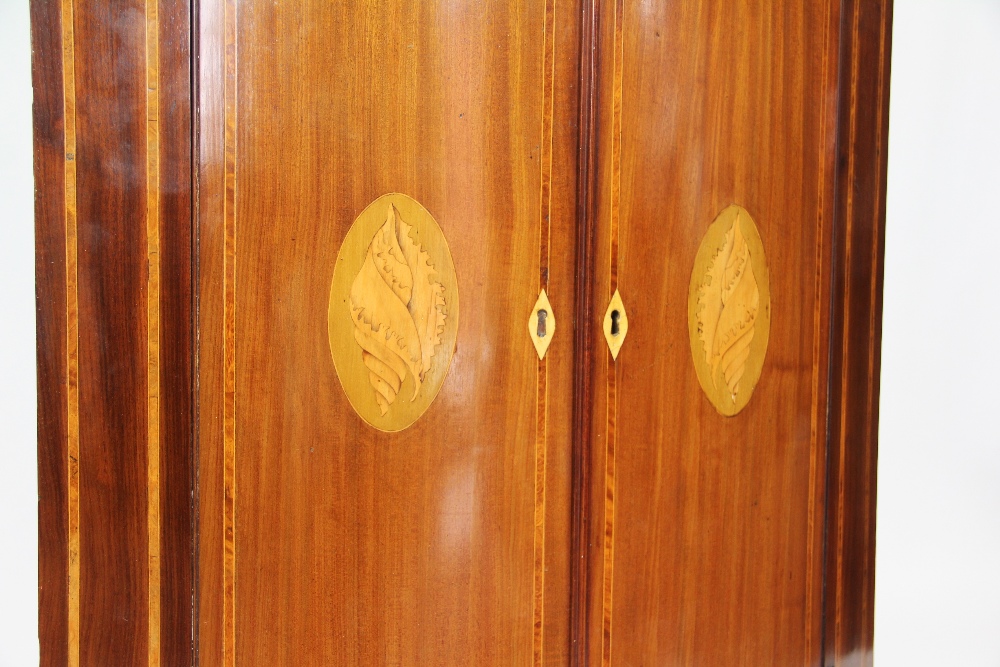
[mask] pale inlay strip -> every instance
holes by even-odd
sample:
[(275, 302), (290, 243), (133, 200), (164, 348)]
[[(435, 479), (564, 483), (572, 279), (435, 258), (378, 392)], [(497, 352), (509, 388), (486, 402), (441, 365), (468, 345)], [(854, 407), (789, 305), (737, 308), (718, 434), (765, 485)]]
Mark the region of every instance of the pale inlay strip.
[(224, 393), (223, 406), (224, 451), (223, 462), (224, 503), (223, 564), (223, 667), (234, 667), (236, 663), (235, 593), (236, 565), (236, 534), (235, 514), (236, 492), (236, 356), (235, 352), (236, 264), (236, 227), (235, 206), (236, 202), (237, 44), (236, 40), (237, 0), (225, 0), (224, 35), (225, 60), (224, 103), (225, 128), (224, 133), (225, 188), (224, 201), (224, 299), (223, 332)]
[(69, 667), (78, 667), (80, 659), (80, 512), (79, 467), (80, 444), (79, 429), (79, 318), (78, 299), (76, 127), (74, 9), (74, 0), (61, 0), (62, 63), (64, 111), (64, 202), (66, 261), (66, 372), (67, 394), (67, 527), (68, 531), (67, 558), (67, 638)]
[(159, 407), (160, 385), (160, 269), (159, 158), (158, 37), (158, 0), (146, 0), (146, 154), (147, 194), (146, 235), (148, 276), (147, 281), (147, 522), (148, 662), (149, 667), (160, 667), (160, 496), (159, 492), (160, 454)]
[[(539, 359), (537, 375), (537, 398), (536, 409), (534, 535), (533, 600), (533, 665), (541, 667), (544, 661), (545, 533), (547, 442), (547, 365), (545, 359)], [(555, 10), (555, 0), (546, 0), (543, 35), (542, 99), (540, 205), (540, 237), (539, 272), (540, 290), (548, 290), (549, 258), (549, 248), (551, 235), (551, 182), (554, 102), (555, 38), (554, 30)]]
[[(602, 666), (609, 667), (611, 663), (614, 550), (614, 529), (616, 481), (615, 474), (615, 460), (617, 405), (617, 371), (614, 357), (609, 357), (607, 388), (607, 416), (604, 525), (602, 601)], [(619, 230), (621, 167), (622, 111), (624, 29), (623, 24), (624, 0), (616, 0), (614, 7), (614, 26), (611, 137), (612, 142), (611, 159), (610, 224), (610, 276), (609, 296), (618, 291)]]

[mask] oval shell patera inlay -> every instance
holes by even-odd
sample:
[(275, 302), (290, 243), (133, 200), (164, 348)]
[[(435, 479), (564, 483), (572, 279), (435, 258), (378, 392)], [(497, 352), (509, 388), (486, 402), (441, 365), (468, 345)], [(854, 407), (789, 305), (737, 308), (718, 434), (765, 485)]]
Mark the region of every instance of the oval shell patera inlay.
[(450, 366), (457, 338), (459, 309), (457, 279), (451, 253), (439, 224), (417, 201), (403, 194), (393, 193), (380, 196), (359, 215), (344, 238), (334, 270), (328, 312), (328, 330), (330, 347), (338, 378), (353, 408), (369, 425), (392, 433), (410, 427), (430, 406), (441, 387)]
[(729, 417), (739, 413), (748, 403), (761, 374), (768, 344), (770, 321), (770, 300), (768, 268), (759, 232), (750, 214), (741, 206), (733, 205), (722, 211), (708, 229), (699, 248), (692, 273), (689, 294), (689, 329), (692, 354), (699, 381), (706, 395), (720, 413)]

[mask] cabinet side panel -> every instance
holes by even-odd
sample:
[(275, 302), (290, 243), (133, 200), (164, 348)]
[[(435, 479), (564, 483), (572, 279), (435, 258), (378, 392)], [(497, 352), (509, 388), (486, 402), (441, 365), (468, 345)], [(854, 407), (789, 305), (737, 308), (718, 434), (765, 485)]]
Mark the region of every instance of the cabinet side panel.
[[(731, 664), (818, 665), (821, 656), (827, 376), (835, 159), (839, 2), (688, 3), (617, 0), (601, 4), (594, 308), (595, 345), (590, 531), (590, 665), (657, 664)], [(707, 261), (723, 251), (721, 216), (735, 204), (747, 215), (740, 227), (753, 238), (725, 269), (734, 300), (719, 295), (723, 270)], [(616, 358), (610, 353), (599, 323), (616, 290), (623, 301), (624, 339)], [(740, 336), (708, 351), (700, 332), (734, 336), (738, 320)], [(708, 308), (716, 308), (714, 323), (704, 319)]]
[(825, 615), (825, 666), (871, 666), (873, 659), (876, 476), (881, 335), (890, 58), (892, 13), (892, 0), (845, 3), (841, 30), (836, 239), (836, 270), (832, 314), (829, 446), (829, 489), (827, 513), (827, 551)]
[(191, 665), (193, 571), (191, 516), (191, 217), (189, 27), (186, 4), (152, 0), (112, 8), (87, 0), (32, 4), (38, 311), (40, 539), (40, 637), (43, 664)]
[[(568, 661), (570, 472), (573, 355), (576, 90), (579, 7), (569, 0), (540, 3), (278, 3), (230, 0), (201, 4), (199, 158), (200, 492), (200, 662), (223, 665), (310, 662), (364, 664), (564, 664)], [(342, 245), (349, 260), (364, 261), (372, 230), (359, 250), (345, 242), (355, 220), (377, 197), (403, 192), (432, 215), (449, 247), (462, 307), (449, 300), (458, 343), (439, 392), (424, 414), (400, 431), (376, 428), (348, 402), (348, 389), (375, 407), (371, 373), (338, 375), (331, 352), (331, 328), (352, 323), (350, 311), (329, 304)], [(540, 362), (526, 324), (543, 286), (559, 329)], [(412, 209), (399, 215), (433, 257), (443, 242), (413, 221)], [(365, 359), (350, 329), (333, 343), (350, 365)], [(386, 414), (406, 409), (417, 393), (413, 386), (405, 395), (394, 389)]]
[(36, 0), (31, 3), (31, 18), (35, 199), (37, 367), (38, 395), (39, 636), (42, 667), (53, 667), (67, 664), (68, 585), (67, 464), (66, 321), (66, 260), (64, 123), (63, 98), (62, 51), (59, 3)]

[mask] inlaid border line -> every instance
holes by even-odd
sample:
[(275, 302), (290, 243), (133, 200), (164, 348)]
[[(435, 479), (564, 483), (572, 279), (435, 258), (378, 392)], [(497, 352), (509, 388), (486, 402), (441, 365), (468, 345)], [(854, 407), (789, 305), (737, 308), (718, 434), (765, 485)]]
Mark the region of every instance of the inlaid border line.
[(235, 510), (237, 486), (236, 481), (236, 353), (235, 349), (236, 269), (236, 182), (237, 76), (237, 0), (225, 0), (224, 15), (224, 170), (224, 238), (223, 373), (223, 439), (224, 443), (223, 466), (223, 661), (224, 667), (236, 667), (235, 593), (236, 575), (236, 535)]
[[(616, 472), (617, 372), (615, 359), (608, 349), (606, 454), (605, 471), (604, 554), (602, 592), (602, 666), (610, 667), (612, 646), (612, 625)], [(610, 255), (609, 260), (609, 299), (618, 288), (619, 231), (621, 174), (623, 64), (624, 50), (624, 0), (616, 0), (614, 7), (613, 75), (611, 129)]]
[[(541, 667), (544, 663), (545, 537), (547, 445), (547, 361), (541, 357), (537, 367), (537, 404), (535, 451), (535, 479), (533, 554), (533, 663), (535, 667)], [(541, 149), (540, 164), (540, 208), (539, 291), (549, 289), (549, 252), (551, 240), (551, 184), (553, 141), (555, 54), (555, 0), (546, 0), (545, 4), (543, 29)]]
[(160, 642), (161, 595), (160, 494), (160, 421), (159, 417), (160, 381), (160, 256), (159, 175), (159, 43), (158, 0), (146, 0), (145, 14), (146, 42), (146, 163), (147, 185), (146, 240), (147, 260), (147, 526), (148, 667), (159, 667), (161, 661)]
[(67, 663), (69, 667), (79, 667), (80, 657), (80, 493), (79, 467), (80, 445), (79, 408), (79, 326), (76, 138), (74, 0), (62, 0), (60, 17), (62, 42), (62, 56), (64, 139), (64, 205), (66, 268), (66, 363), (67, 407), (67, 612)]
[[(830, 307), (821, 299), (824, 270), (825, 204), (827, 161), (828, 104), (825, 100), (820, 109), (820, 132), (821, 142), (819, 173), (817, 181), (817, 236), (816, 269), (814, 279), (815, 300), (813, 318), (814, 334), (813, 338), (810, 431), (810, 449), (808, 491), (806, 560), (808, 567), (806, 578), (805, 643), (805, 664), (810, 664), (815, 654), (816, 639), (814, 629), (815, 618), (813, 600), (815, 596), (815, 558), (817, 489), (820, 451), (820, 407), (818, 401), (820, 387), (821, 349), (821, 326), (823, 307)], [(829, 54), (836, 35), (831, 22), (832, 4), (828, 4), (825, 19), (827, 35), (823, 52), (821, 85), (827, 85), (829, 76)]]

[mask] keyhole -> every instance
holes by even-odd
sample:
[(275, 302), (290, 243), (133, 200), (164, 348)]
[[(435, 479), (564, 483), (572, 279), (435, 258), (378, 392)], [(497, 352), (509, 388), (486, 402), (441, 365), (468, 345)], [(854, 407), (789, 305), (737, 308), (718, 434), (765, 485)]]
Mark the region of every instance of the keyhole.
[(611, 311), (611, 335), (616, 338), (620, 332), (620, 324), (619, 322), (621, 313), (618, 309)]
[(540, 309), (537, 313), (537, 327), (536, 334), (538, 338), (544, 338), (547, 334), (546, 321), (548, 314), (546, 310)]

